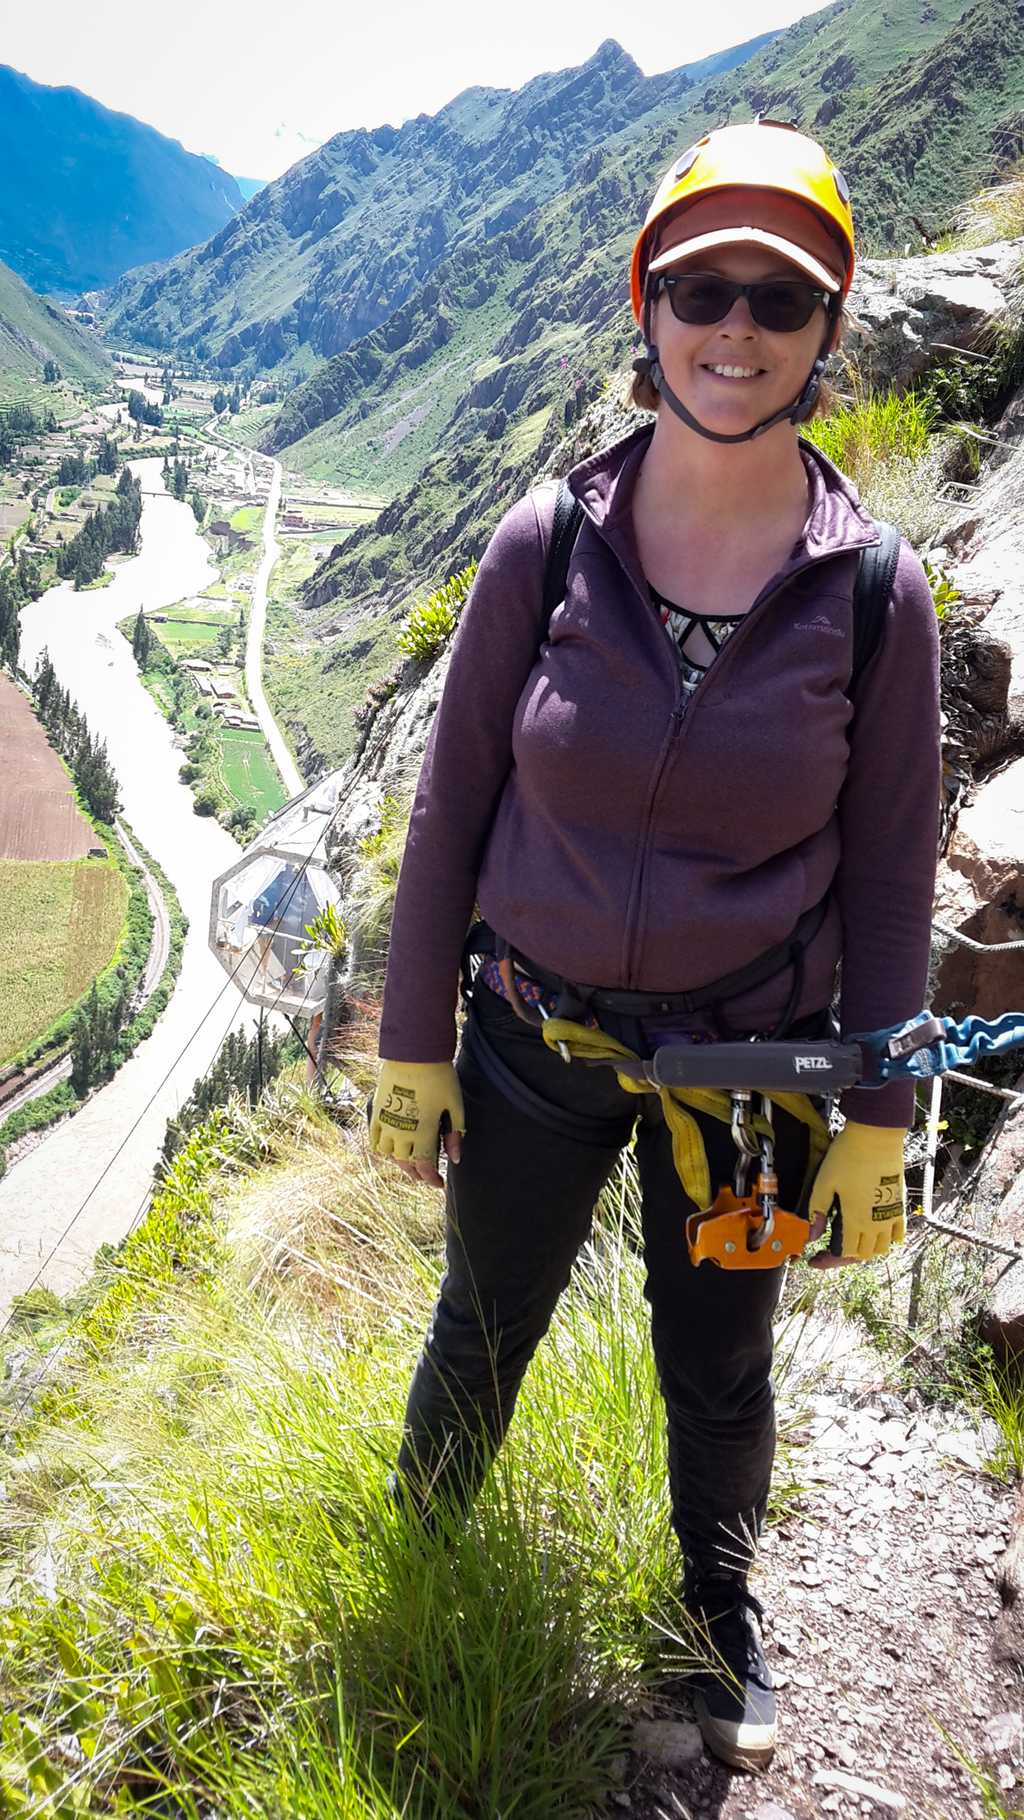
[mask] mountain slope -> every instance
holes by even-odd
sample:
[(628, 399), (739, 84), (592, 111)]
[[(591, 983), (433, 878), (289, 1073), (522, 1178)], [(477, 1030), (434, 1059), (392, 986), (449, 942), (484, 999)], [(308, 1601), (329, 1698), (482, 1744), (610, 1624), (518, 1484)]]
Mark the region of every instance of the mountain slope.
[(67, 294), (109, 284), (130, 266), (161, 259), (211, 236), (242, 204), (235, 178), (129, 115), (113, 112), (75, 89), (46, 87), (0, 64), (0, 164), (5, 178), (0, 189), (0, 257), (35, 288)]
[[(654, 181), (674, 154), (720, 117), (749, 118), (756, 108), (811, 126), (824, 108), (831, 116), (825, 136), (852, 185), (862, 250), (891, 250), (916, 239), (914, 213), (939, 231), (954, 205), (995, 177), (1013, 152), (1024, 102), (1024, 44), (1019, 1), (983, 0), (969, 9), (953, 0), (934, 0), (925, 20), (918, 0), (838, 0), (837, 6), (797, 23), (745, 66), (687, 95), (688, 113), (670, 101), (578, 161), (569, 191), (551, 198), (494, 241), (458, 249), (391, 321), (321, 368), (264, 426), (264, 440), (310, 473), (339, 475), (392, 496), (376, 523), (353, 533), (308, 583), (295, 622), (296, 654), (273, 668), (272, 693), (311, 762), (335, 762), (351, 746), (353, 732), (337, 703), (353, 693), (356, 669), (369, 680), (387, 668), (396, 624), (414, 592), (436, 585), (481, 552), (503, 508), (528, 484), (587, 405), (628, 362), (637, 337), (627, 305), (627, 256)], [(443, 322), (444, 341), (430, 345)]]
[(580, 68), (539, 76), (518, 91), (467, 89), (435, 116), (421, 115), (401, 126), (341, 133), (266, 187), (208, 245), (178, 257), (159, 273), (128, 274), (114, 292), (108, 320), (112, 334), (217, 360), (223, 368), (262, 372), (280, 365), (300, 372), (343, 350), (400, 311), (442, 260), (462, 246), (495, 240), (548, 197), (561, 192), (580, 156), (646, 113), (654, 97), (683, 91), (732, 67), (770, 39), (767, 35), (666, 76), (648, 80), (620, 47), (609, 40)]
[(39, 379), (46, 358), (55, 359), (65, 377), (86, 382), (106, 382), (112, 375), (111, 362), (96, 336), (67, 317), (45, 299), (36, 295), (8, 266), (0, 264), (0, 374)]
[[(353, 534), (337, 562), (317, 579), (318, 594), (361, 595), (386, 575), (398, 582), (440, 554), (445, 534), (469, 503), (480, 540), (494, 520), (502, 481), (531, 471), (531, 461), (627, 353), (635, 335), (626, 300), (629, 246), (654, 182), (671, 155), (720, 117), (748, 118), (758, 109), (822, 131), (817, 117), (828, 112), (827, 142), (851, 182), (862, 249), (891, 250), (916, 237), (914, 214), (938, 229), (954, 205), (996, 173), (1006, 136), (1024, 108), (1024, 46), (1020, 2), (936, 0), (923, 24), (919, 0), (838, 0), (838, 4), (793, 26), (742, 68), (687, 96), (687, 111), (666, 100), (580, 161), (569, 189), (524, 217), (514, 232), (450, 256), (402, 311), (294, 390), (264, 432), (264, 444), (314, 474), (338, 473), (398, 496), (377, 526)], [(384, 533), (387, 561), (372, 568)], [(900, 43), (914, 53), (895, 59)]]

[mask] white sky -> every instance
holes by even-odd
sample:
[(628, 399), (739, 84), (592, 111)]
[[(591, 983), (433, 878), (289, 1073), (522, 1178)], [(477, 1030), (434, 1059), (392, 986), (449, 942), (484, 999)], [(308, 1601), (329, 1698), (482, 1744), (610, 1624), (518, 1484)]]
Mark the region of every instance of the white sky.
[(649, 75), (698, 59), (818, 10), (823, 0), (722, 0), (706, 10), (681, 0), (648, 0), (640, 7), (614, 0), (418, 0), (366, 0), (349, 14), (334, 0), (249, 0), (245, 7), (213, 0), (171, 0), (167, 6), (128, 0), (40, 0), (34, 5), (0, 3), (0, 60), (49, 85), (73, 85), (110, 107), (131, 113), (198, 153), (211, 154), (236, 175), (270, 179), (341, 129), (401, 122), (419, 112), (434, 113), (467, 86), (517, 88), (534, 75), (584, 62), (605, 38), (615, 38)]

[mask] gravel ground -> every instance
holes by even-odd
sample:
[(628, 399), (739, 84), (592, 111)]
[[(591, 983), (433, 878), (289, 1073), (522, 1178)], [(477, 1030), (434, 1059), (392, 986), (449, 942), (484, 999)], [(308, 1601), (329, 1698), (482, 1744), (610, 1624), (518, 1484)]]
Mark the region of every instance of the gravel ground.
[(1024, 1687), (993, 1664), (990, 1644), (1000, 1606), (995, 1575), (1008, 1535), (1015, 1494), (981, 1469), (994, 1436), (954, 1424), (949, 1412), (920, 1411), (844, 1369), (847, 1388), (822, 1389), (802, 1402), (810, 1414), (794, 1438), (793, 1467), (806, 1491), (796, 1512), (766, 1536), (753, 1587), (766, 1607), (766, 1643), (779, 1694), (779, 1741), (773, 1764), (759, 1775), (729, 1771), (704, 1752), (680, 1683), (638, 1725), (620, 1792), (608, 1812), (648, 1820), (813, 1820), (825, 1815), (862, 1820), (902, 1813), (906, 1820), (979, 1820), (994, 1812), (956, 1758), (952, 1742), (987, 1770), (1009, 1813), (1024, 1815)]

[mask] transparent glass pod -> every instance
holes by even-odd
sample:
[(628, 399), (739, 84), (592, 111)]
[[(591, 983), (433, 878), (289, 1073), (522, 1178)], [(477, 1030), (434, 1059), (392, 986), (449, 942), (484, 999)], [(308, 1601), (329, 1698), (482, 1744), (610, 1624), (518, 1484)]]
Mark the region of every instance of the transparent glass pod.
[(308, 1016), (323, 1008), (327, 992), (330, 958), (327, 954), (302, 956), (309, 924), (331, 903), (340, 911), (341, 893), (326, 869), (326, 833), (337, 808), (340, 773), (331, 775), (288, 803), (267, 825), (233, 865), (213, 882), (208, 943), (221, 964), (250, 1003)]

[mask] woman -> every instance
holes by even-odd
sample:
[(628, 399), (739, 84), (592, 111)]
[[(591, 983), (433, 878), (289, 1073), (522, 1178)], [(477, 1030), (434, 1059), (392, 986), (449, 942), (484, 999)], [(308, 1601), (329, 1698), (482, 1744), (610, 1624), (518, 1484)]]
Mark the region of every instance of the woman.
[[(842, 958), (841, 1034), (887, 1027), (920, 1011), (926, 989), (939, 795), (938, 636), (928, 582), (904, 543), (879, 643), (850, 699), (852, 596), (860, 552), (879, 537), (849, 482), (797, 433), (813, 409), (854, 270), (853, 222), (843, 179), (818, 145), (790, 128), (759, 121), (714, 131), (676, 161), (659, 187), (633, 253), (632, 304), (648, 345), (633, 394), (657, 419), (574, 470), (569, 485), (585, 511), (562, 604), (537, 640), (554, 494), (540, 487), (510, 509), (487, 549), (459, 630), (414, 803), (391, 936), (370, 1144), (412, 1177), (438, 1185), (439, 1129), (447, 1152), (448, 1268), (410, 1396), (398, 1473), (414, 1500), (470, 1497), (509, 1421), (521, 1379), (589, 1229), (593, 1205), (636, 1121), (637, 1105), (610, 1069), (565, 1066), (528, 1019), (554, 1007), (562, 980), (598, 986), (588, 1005), (602, 1029), (646, 1055), (661, 1041), (831, 1033), (829, 1007)], [(767, 1502), (775, 1438), (770, 1369), (780, 1271), (695, 1269), (683, 1238), (688, 1203), (673, 1164), (669, 1131), (645, 1106), (636, 1137), (653, 1342), (667, 1411), (672, 1518), (685, 1556), (684, 1597), (729, 1670), (697, 1679), (697, 1717), (710, 1749), (733, 1764), (765, 1764), (775, 1744), (775, 1702), (747, 1574)], [(829, 1147), (809, 1197), (813, 1237), (835, 1216), (832, 1264), (883, 1252), (903, 1237), (903, 1135), (914, 1119), (910, 1082), (844, 1095), (845, 1126)], [(487, 921), (472, 947), (486, 950), (456, 1066), (454, 1008), (460, 953), (475, 902)], [(781, 1206), (796, 1206), (808, 1157), (807, 1127), (775, 1113)], [(728, 1127), (702, 1119), (713, 1183), (731, 1180), (736, 1158)], [(805, 940), (796, 969), (789, 940)]]

